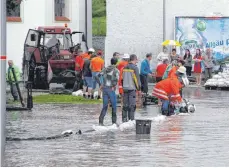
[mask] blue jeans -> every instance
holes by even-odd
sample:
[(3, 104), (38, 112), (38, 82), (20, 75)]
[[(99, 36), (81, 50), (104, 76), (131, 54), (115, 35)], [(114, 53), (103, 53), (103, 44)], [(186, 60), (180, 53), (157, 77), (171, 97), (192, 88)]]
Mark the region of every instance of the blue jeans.
[(92, 88), (92, 77), (84, 77), (84, 85), (85, 87)]
[(175, 111), (174, 107), (170, 106), (170, 104), (169, 100), (165, 100), (161, 99), (162, 105), (161, 109), (162, 113), (162, 115), (166, 115), (169, 116), (173, 114), (174, 114), (174, 109)]
[(117, 109), (116, 104), (117, 106), (117, 103), (115, 91), (114, 92), (111, 88), (105, 87), (103, 89), (103, 106), (99, 119), (99, 123), (102, 124), (103, 124), (103, 122), (105, 115), (106, 115), (109, 103), (109, 99), (110, 100), (112, 107), (112, 124), (116, 123), (117, 119), (116, 113)]
[(99, 73), (100, 72), (92, 72), (92, 88), (93, 90), (96, 89), (97, 82), (95, 78)]

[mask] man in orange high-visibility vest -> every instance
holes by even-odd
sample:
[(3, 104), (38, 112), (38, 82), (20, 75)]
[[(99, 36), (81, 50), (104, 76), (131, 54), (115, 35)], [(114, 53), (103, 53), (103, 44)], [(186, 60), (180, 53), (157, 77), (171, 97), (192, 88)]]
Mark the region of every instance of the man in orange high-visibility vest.
[(166, 115), (169, 116), (173, 114), (174, 112), (169, 108), (170, 104), (170, 102), (176, 102), (180, 103), (182, 102), (182, 98), (180, 94), (180, 90), (184, 87), (188, 85), (189, 83), (188, 79), (186, 77), (182, 77), (177, 75), (177, 77), (172, 78), (168, 78), (164, 80), (163, 80), (156, 84), (153, 90), (153, 92), (152, 94), (156, 97), (161, 99), (162, 103), (162, 107), (161, 109), (162, 115)]

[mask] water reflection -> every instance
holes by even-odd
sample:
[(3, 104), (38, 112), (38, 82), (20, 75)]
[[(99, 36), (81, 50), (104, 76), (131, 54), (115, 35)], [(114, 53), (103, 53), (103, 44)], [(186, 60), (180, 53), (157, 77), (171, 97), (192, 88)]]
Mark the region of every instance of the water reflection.
[[(164, 121), (159, 122), (153, 121), (150, 135), (136, 135), (135, 130), (119, 131), (113, 131), (102, 133), (94, 132), (88, 133), (84, 133), (85, 130), (91, 129), (93, 125), (97, 125), (101, 107), (96, 105), (34, 105), (33, 112), (7, 112), (7, 136), (14, 137), (35, 137), (55, 135), (69, 129), (76, 131), (81, 128), (83, 135), (74, 135), (68, 138), (46, 141), (36, 141), (6, 142), (6, 166), (27, 167), (32, 166), (172, 166), (225, 166), (229, 164), (229, 145), (225, 145), (229, 143), (228, 132), (229, 123), (228, 120), (229, 115), (228, 110), (229, 92), (211, 91), (206, 91), (202, 88), (194, 88), (190, 89), (186, 88), (184, 91), (184, 96), (197, 105), (197, 112), (189, 116), (176, 116), (168, 118)], [(136, 118), (152, 118), (158, 115), (158, 110), (157, 106), (148, 106), (145, 108), (139, 109), (136, 113)], [(109, 111), (105, 119), (105, 124), (111, 124), (111, 115)], [(118, 120), (121, 121), (121, 108), (118, 111)]]
[(202, 95), (201, 93), (201, 89), (197, 88), (196, 88), (194, 92), (194, 94), (195, 98), (199, 99)]

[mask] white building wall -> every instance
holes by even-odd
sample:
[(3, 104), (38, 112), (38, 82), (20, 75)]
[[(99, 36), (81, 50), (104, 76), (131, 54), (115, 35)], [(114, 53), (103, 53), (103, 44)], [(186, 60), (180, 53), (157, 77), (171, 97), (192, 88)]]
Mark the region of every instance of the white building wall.
[(163, 7), (163, 0), (108, 0), (107, 3), (107, 35), (105, 45), (105, 61), (106, 65), (110, 63), (110, 59), (112, 56), (113, 52), (117, 51), (123, 53), (134, 53), (142, 60), (147, 52), (151, 52), (155, 55), (158, 51), (158, 43), (162, 41), (163, 35), (163, 19), (162, 21), (163, 13), (162, 9)]
[[(69, 28), (70, 28), (74, 31), (81, 31), (85, 32), (85, 26), (79, 26), (85, 23), (85, 8), (84, 3), (85, 5), (85, 0), (66, 0), (67, 4), (66, 17), (70, 19), (70, 21), (55, 21), (54, 8), (54, 0), (24, 0), (21, 4), (21, 14), (22, 22), (7, 22), (7, 52), (8, 60), (13, 60), (16, 66), (22, 68), (23, 49), (26, 36), (29, 29), (34, 29), (40, 26), (64, 26), (65, 23), (67, 23)], [(81, 36), (77, 35), (73, 35), (73, 41), (76, 43), (81, 41)], [(89, 24), (88, 29), (88, 37), (91, 38), (92, 30)], [(92, 21), (90, 16), (88, 16), (88, 22)], [(90, 14), (91, 12), (90, 5), (88, 11)], [(92, 39), (88, 39), (90, 44)]]
[(40, 25), (44, 25), (45, 23), (44, 19), (45, 17), (44, 9), (45, 4), (45, 0), (39, 0), (39, 3), (37, 3), (37, 0), (26, 0), (28, 1), (23, 1), (21, 4), (21, 16), (22, 22), (8, 22), (7, 25), (7, 54), (8, 60), (13, 60), (15, 65), (19, 67), (20, 68), (22, 68), (22, 63), (23, 53), (24, 43), (27, 33), (29, 29), (34, 29), (38, 26)]
[[(161, 49), (161, 45), (160, 45), (163, 41), (163, 0), (107, 0), (107, 35), (105, 45), (105, 49), (106, 65), (108, 64), (113, 52), (117, 51), (123, 53), (123, 52), (130, 53), (135, 53), (142, 60), (147, 52), (152, 52), (155, 56), (159, 53)], [(192, 1), (184, 0), (166, 0), (166, 31), (165, 35), (166, 39), (174, 39), (174, 26), (175, 16), (205, 16), (211, 13), (216, 12), (221, 12), (225, 16), (229, 16), (229, 0), (190, 0)]]

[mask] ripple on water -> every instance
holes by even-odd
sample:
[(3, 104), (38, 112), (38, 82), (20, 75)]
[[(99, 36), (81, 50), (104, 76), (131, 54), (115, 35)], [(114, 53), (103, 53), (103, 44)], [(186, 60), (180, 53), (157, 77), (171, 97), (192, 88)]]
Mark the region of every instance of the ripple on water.
[[(152, 118), (151, 135), (136, 135), (134, 129), (130, 129), (123, 131), (109, 131), (101, 133), (96, 132), (84, 133), (85, 130), (91, 129), (93, 125), (97, 125), (101, 107), (97, 105), (35, 105), (32, 112), (7, 112), (7, 136), (14, 137), (35, 137), (55, 135), (69, 129), (75, 132), (81, 129), (83, 133), (82, 135), (72, 135), (71, 137), (62, 139), (41, 141), (23, 141), (19, 142), (13, 141), (6, 143), (6, 166), (32, 166), (75, 166), (158, 166), (227, 166), (229, 163), (229, 133), (228, 110), (229, 92), (210, 91), (206, 91), (200, 88), (185, 89), (184, 94), (191, 102), (196, 104), (197, 108), (196, 113), (186, 116), (180, 116), (168, 117), (158, 116), (158, 107), (154, 106), (149, 106), (136, 112), (136, 119), (145, 118)], [(109, 125), (111, 122), (111, 114), (110, 109), (105, 119), (105, 124)], [(121, 112), (119, 108), (117, 113), (119, 122), (121, 122)]]

